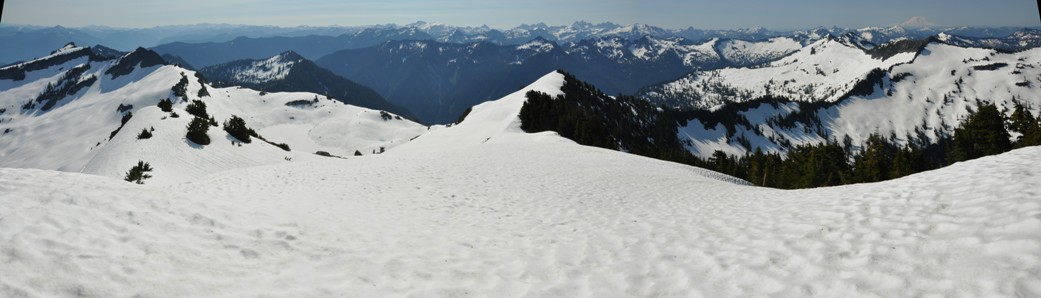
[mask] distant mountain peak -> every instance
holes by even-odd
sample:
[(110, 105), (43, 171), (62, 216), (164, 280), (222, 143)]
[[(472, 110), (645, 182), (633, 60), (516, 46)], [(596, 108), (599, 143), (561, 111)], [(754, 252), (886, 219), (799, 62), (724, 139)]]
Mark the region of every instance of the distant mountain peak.
[(74, 42), (69, 42), (61, 48), (51, 52), (51, 54), (55, 54), (60, 52), (64, 52), (70, 50), (78, 48)]
[(138, 48), (122, 57), (105, 73), (110, 75), (112, 79), (131, 73), (136, 67), (144, 68), (159, 65), (168, 64), (160, 55), (153, 51), (138, 46)]
[(288, 51), (283, 52), (272, 58), (276, 58), (277, 57), (281, 59), (283, 61), (296, 61), (305, 60), (305, 58), (301, 55), (292, 50), (288, 50)]
[(922, 16), (914, 16), (909, 19), (897, 25), (905, 28), (918, 29), (922, 29), (935, 27), (938, 25), (929, 21), (926, 17)]

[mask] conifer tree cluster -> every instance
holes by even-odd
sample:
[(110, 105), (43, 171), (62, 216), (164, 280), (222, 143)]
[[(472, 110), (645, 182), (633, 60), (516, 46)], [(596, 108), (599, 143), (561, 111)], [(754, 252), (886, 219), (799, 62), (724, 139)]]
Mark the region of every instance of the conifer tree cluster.
[(178, 83), (174, 85), (171, 89), (174, 95), (178, 96), (180, 98), (184, 101), (188, 101), (187, 91), (187, 87), (189, 82), (188, 78), (182, 73), (181, 74), (182, 78), (178, 82)]
[[(718, 150), (707, 160), (696, 158), (690, 164), (710, 169), (744, 179), (756, 185), (786, 189), (805, 188), (883, 181), (943, 167), (958, 162), (1006, 152), (1014, 148), (1041, 145), (1041, 117), (1034, 117), (1024, 107), (1017, 105), (1008, 120), (994, 104), (980, 104), (978, 110), (970, 114), (960, 127), (956, 128), (953, 136), (941, 136), (937, 142), (931, 143), (925, 140), (910, 140), (899, 146), (895, 138), (872, 133), (859, 149), (840, 145), (835, 141), (814, 145), (800, 145), (790, 150), (784, 157), (776, 153), (763, 153), (759, 148), (753, 153), (733, 158)], [(1011, 131), (1021, 135), (1015, 142), (1010, 141)]]

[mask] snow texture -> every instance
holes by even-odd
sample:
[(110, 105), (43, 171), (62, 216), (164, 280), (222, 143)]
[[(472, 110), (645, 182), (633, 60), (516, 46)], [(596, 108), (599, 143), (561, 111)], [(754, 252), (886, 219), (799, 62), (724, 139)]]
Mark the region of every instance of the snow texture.
[(564, 77), (555, 73), (504, 99), (479, 105), (460, 125), (440, 127), (386, 154), (236, 169), (182, 184), (140, 186), (105, 177), (43, 170), (0, 168), (0, 296), (129, 297), (133, 296), (450, 297), (662, 297), (1038, 297), (1041, 293), (1041, 205), (1036, 187), (1041, 181), (1041, 148), (1026, 148), (888, 182), (794, 191), (749, 187), (732, 178), (701, 169), (575, 144), (552, 133), (524, 134), (516, 117), (528, 89), (557, 93)]

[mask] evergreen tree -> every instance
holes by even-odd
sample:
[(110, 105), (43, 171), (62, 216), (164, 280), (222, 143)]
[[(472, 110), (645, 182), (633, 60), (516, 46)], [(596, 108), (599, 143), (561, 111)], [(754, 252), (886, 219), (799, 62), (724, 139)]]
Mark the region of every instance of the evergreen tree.
[(172, 103), (169, 98), (161, 100), (160, 101), (157, 106), (164, 112), (172, 112)]
[(854, 157), (854, 182), (873, 182), (882, 181), (888, 179), (890, 170), (891, 163), (895, 156), (896, 146), (892, 144), (884, 137), (874, 132), (867, 140), (863, 146), (862, 152)]
[(233, 115), (229, 119), (224, 122), (224, 130), (234, 137), (240, 141), (244, 143), (251, 143), (251, 136), (255, 136), (257, 135), (255, 131), (247, 127), (243, 119), (237, 116)]
[(210, 118), (206, 110), (207, 108), (205, 103), (200, 100), (193, 100), (186, 106), (185, 111), (192, 115), (203, 118), (204, 120)]
[(139, 134), (137, 137), (139, 139), (148, 139), (152, 137), (152, 133), (147, 129), (143, 129)]
[(1012, 147), (1009, 134), (1006, 128), (1004, 115), (992, 104), (979, 105), (979, 111), (970, 114), (961, 127), (955, 129), (953, 149), (953, 157), (955, 161), (962, 161), (974, 159), (984, 156), (997, 154), (1009, 151)]
[(895, 151), (895, 155), (889, 168), (889, 172), (886, 176), (890, 179), (898, 178), (912, 174), (916, 172), (914, 168), (916, 163), (916, 151), (906, 145), (905, 147)]
[(199, 117), (194, 117), (191, 121), (187, 127), (187, 132), (186, 136), (188, 140), (200, 145), (206, 145), (210, 144), (210, 139), (207, 133), (210, 126), (207, 120), (203, 118)]
[(1011, 115), (1009, 129), (1021, 134), (1013, 144), (1014, 149), (1028, 146), (1034, 146), (1041, 145), (1041, 119), (1033, 117), (1029, 111), (1020, 104), (1016, 104), (1014, 111)]

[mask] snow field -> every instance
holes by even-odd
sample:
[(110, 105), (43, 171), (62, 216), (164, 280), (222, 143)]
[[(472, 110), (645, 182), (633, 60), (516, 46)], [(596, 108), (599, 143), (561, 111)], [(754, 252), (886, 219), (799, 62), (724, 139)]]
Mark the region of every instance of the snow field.
[[(1041, 295), (1041, 200), (1035, 186), (1041, 183), (1041, 169), (1035, 168), (1041, 148), (1027, 148), (882, 183), (793, 191), (750, 187), (733, 178), (697, 168), (602, 149), (580, 146), (550, 133), (524, 134), (515, 116), (523, 101), (523, 90), (501, 100), (478, 105), (461, 124), (432, 131), (385, 154), (344, 160), (334, 159), (235, 169), (187, 183), (158, 186), (140, 186), (102, 177), (38, 170), (0, 169), (0, 296), (214, 296), (591, 297), (1031, 297)], [(563, 80), (554, 72), (527, 88), (552, 92)]]

